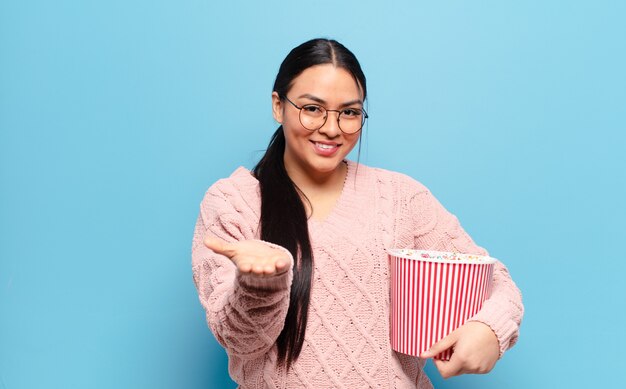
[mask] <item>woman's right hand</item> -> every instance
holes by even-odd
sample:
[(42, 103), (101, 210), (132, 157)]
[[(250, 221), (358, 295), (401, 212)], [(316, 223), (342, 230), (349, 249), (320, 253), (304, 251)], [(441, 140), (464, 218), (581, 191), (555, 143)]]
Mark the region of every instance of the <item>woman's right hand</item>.
[(278, 275), (286, 272), (291, 266), (291, 258), (282, 250), (272, 247), (267, 244), (257, 240), (247, 240), (230, 243), (215, 237), (207, 237), (204, 241), (205, 246), (216, 253), (226, 256), (235, 264), (241, 273), (246, 273), (258, 276), (269, 276)]

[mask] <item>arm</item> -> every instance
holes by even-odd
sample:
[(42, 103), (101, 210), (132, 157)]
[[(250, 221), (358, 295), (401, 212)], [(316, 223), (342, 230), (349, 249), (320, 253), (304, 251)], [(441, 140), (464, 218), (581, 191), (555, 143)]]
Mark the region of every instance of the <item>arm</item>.
[[(265, 242), (255, 240), (255, 226), (258, 220), (234, 188), (217, 184), (208, 191), (202, 202), (194, 233), (192, 248), (192, 261), (193, 279), (199, 294), (199, 298), (205, 310), (208, 324), (220, 344), (227, 349), (228, 353), (243, 359), (252, 359), (264, 354), (273, 346), (284, 325), (284, 320), (288, 308), (292, 274), (291, 266), (280, 274), (270, 275), (259, 275), (241, 270), (230, 257), (235, 257), (234, 253), (226, 252), (236, 246), (244, 245), (259, 252), (279, 252), (291, 265), (292, 259), (291, 254), (284, 248)], [(215, 249), (215, 242), (223, 241), (229, 245), (228, 249)], [(213, 251), (204, 244), (205, 240), (213, 242)]]
[[(488, 255), (486, 250), (476, 245), (470, 237), (462, 228), (457, 218), (448, 212), (427, 189), (423, 188), (411, 200), (412, 211), (416, 213), (415, 238), (415, 247), (422, 249), (445, 251), (452, 251), (483, 255)], [(498, 341), (499, 357), (506, 350), (514, 345), (519, 335), (519, 328), (523, 314), (523, 306), (520, 292), (511, 278), (505, 266), (499, 260), (494, 267), (492, 296), (484, 302), (482, 310), (468, 321), (480, 322), (487, 325), (494, 333)]]

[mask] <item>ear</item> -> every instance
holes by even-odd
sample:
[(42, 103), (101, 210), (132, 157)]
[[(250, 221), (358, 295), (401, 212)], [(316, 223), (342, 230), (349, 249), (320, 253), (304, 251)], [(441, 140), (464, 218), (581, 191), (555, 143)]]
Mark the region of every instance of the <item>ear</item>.
[(279, 123), (282, 124), (283, 120), (283, 107), (282, 102), (277, 92), (273, 92), (272, 95), (272, 111), (274, 119)]

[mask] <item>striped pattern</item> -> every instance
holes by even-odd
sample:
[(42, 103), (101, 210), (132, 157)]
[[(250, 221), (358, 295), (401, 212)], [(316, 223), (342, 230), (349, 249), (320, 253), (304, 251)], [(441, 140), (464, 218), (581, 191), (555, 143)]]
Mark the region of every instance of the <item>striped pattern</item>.
[[(391, 272), (391, 343), (393, 350), (417, 357), (438, 341), (460, 326), (480, 310), (484, 301), (491, 293), (494, 264), (473, 263), (435, 262), (422, 260), (410, 259), (389, 255)], [(444, 360), (449, 360), (452, 353), (451, 348), (435, 357)]]

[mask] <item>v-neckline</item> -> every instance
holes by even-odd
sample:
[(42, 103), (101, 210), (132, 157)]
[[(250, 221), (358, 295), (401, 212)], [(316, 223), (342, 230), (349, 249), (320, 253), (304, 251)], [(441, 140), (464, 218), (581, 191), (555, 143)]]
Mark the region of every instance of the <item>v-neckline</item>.
[(336, 217), (338, 212), (342, 209), (343, 204), (347, 195), (347, 191), (351, 188), (354, 181), (353, 177), (355, 172), (351, 161), (347, 160), (344, 160), (347, 169), (346, 176), (344, 180), (342, 189), (340, 194), (335, 202), (331, 208), (329, 213), (322, 219), (317, 219), (311, 216), (308, 220), (309, 226), (318, 226), (323, 225), (331, 221)]

